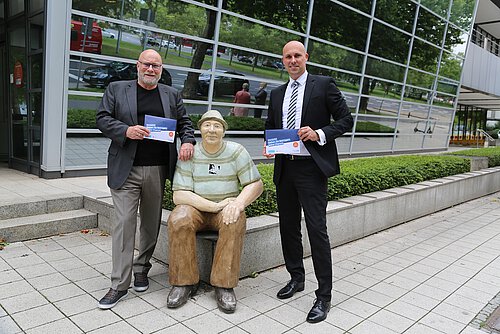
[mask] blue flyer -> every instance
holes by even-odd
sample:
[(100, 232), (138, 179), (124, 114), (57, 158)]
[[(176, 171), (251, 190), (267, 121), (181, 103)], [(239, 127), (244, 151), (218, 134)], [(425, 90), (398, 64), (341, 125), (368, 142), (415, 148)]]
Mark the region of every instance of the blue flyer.
[(300, 153), (300, 140), (298, 134), (298, 129), (278, 129), (274, 130), (265, 130), (266, 148), (266, 154), (295, 154)]
[(149, 115), (145, 115), (144, 126), (150, 130), (150, 135), (144, 138), (162, 141), (171, 143), (174, 142), (176, 129), (176, 120), (160, 117)]

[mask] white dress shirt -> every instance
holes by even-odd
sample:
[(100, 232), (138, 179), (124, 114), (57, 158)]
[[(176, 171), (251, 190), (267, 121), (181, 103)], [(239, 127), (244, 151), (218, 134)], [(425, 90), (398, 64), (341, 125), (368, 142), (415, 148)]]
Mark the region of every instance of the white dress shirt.
[[(282, 110), (282, 125), (283, 129), (287, 129), (287, 121), (288, 109), (293, 88), (292, 89), (292, 85), (295, 81), (299, 84), (298, 89), (298, 93), (296, 107), (295, 124), (294, 128), (299, 130), (301, 122), (302, 112), (304, 96), (308, 73), (306, 70), (296, 81), (290, 78), (286, 89), (283, 101)], [(321, 129), (315, 129), (316, 133), (318, 134), (319, 138), (318, 144), (322, 146), (326, 143), (326, 137), (324, 133)], [(300, 153), (295, 155), (311, 155), (308, 151), (302, 141), (300, 143)]]

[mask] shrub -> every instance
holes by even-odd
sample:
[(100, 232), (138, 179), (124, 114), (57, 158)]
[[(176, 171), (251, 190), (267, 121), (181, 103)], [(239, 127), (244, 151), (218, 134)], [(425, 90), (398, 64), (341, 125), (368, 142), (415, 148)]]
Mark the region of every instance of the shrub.
[(489, 148), (471, 149), (464, 150), (452, 152), (453, 155), (476, 157), (488, 157), (488, 167), (500, 166), (500, 147), (487, 147)]
[[(429, 156), (412, 155), (408, 156), (364, 158), (340, 161), (342, 174), (329, 178), (327, 194), (329, 201), (391, 188), (411, 184), (442, 177), (468, 172), (470, 168), (470, 161), (465, 158), (450, 156)], [(263, 194), (253, 203), (246, 208), (247, 217), (252, 217), (272, 213), (277, 211), (275, 186), (272, 180), (274, 166), (270, 164), (259, 164), (257, 167), (261, 175), (264, 185)], [(172, 194), (169, 182), (165, 189), (164, 209), (173, 210)]]

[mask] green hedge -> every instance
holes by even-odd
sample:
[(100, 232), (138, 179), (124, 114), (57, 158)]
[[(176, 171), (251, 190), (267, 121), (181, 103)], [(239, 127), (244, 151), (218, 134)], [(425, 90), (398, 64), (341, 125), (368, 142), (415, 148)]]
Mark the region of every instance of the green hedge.
[(465, 156), (488, 157), (488, 167), (500, 166), (500, 147), (487, 147), (489, 148), (470, 149), (452, 152), (451, 154), (461, 156)]
[(88, 109), (81, 109), (69, 108), (67, 118), (67, 128), (88, 128), (93, 129), (97, 128), (96, 123), (96, 110)]
[[(451, 156), (429, 156), (412, 155), (408, 156), (366, 158), (341, 161), (341, 174), (328, 179), (328, 201), (352, 196), (420, 182), (433, 179), (462, 173), (470, 171), (470, 159)], [(247, 216), (251, 217), (277, 212), (276, 191), (272, 180), (273, 170), (273, 164), (259, 164), (257, 167), (262, 177), (264, 185), (264, 193), (246, 209)], [(164, 209), (173, 210), (172, 194), (168, 183), (165, 190)]]

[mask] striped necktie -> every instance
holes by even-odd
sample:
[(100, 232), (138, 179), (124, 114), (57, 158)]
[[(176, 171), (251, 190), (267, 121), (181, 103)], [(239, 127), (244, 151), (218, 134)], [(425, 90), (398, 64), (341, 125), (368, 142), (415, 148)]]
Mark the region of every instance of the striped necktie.
[(296, 81), (295, 80), (292, 84), (292, 92), (288, 109), (286, 127), (287, 129), (291, 129), (295, 128), (296, 110), (297, 101), (298, 93), (298, 88), (300, 84)]

